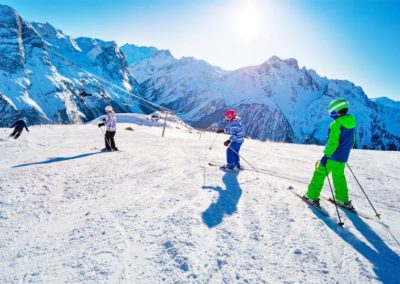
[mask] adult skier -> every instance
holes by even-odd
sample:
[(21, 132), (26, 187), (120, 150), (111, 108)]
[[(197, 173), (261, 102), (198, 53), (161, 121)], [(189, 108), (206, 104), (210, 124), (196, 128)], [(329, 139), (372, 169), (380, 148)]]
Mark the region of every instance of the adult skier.
[(314, 173), (305, 196), (309, 200), (319, 206), (319, 197), (327, 174), (332, 173), (332, 178), (335, 191), (335, 198), (337, 202), (351, 209), (355, 209), (349, 200), (347, 183), (344, 172), (346, 163), (349, 157), (350, 152), (355, 143), (355, 133), (356, 121), (353, 115), (348, 114), (349, 102), (341, 98), (332, 101), (329, 105), (328, 111), (333, 120), (329, 127), (328, 136), (328, 140), (324, 150), (324, 154), (319, 163), (319, 164)]
[(106, 128), (106, 132), (104, 137), (105, 139), (105, 148), (101, 151), (118, 151), (118, 149), (115, 145), (114, 137), (116, 132), (116, 128), (117, 122), (112, 106), (106, 106), (105, 110), (106, 114), (106, 118), (103, 118), (103, 123), (99, 123), (98, 126), (99, 127), (105, 126)]
[(225, 114), (225, 119), (230, 124), (224, 129), (219, 129), (216, 133), (226, 133), (231, 135), (229, 139), (224, 142), (224, 144), (227, 148), (227, 164), (221, 167), (221, 169), (226, 170), (234, 170), (236, 171), (241, 169), (239, 152), (243, 142), (244, 142), (244, 130), (242, 126), (240, 118), (236, 116), (235, 110), (228, 110)]
[(10, 128), (11, 128), (15, 127), (13, 131), (9, 136), (8, 138), (13, 137), (15, 139), (17, 139), (21, 134), (24, 128), (29, 132), (29, 131), (27, 127), (26, 119), (24, 118), (22, 118), (15, 122)]

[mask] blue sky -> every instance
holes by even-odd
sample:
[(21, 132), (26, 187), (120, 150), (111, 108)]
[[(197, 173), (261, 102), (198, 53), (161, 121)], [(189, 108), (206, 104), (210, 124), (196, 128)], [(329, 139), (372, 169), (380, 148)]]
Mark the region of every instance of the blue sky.
[(121, 45), (128, 42), (138, 45), (154, 46), (161, 49), (169, 49), (175, 57), (192, 56), (229, 70), (251, 65), (261, 64), (273, 55), (283, 58), (296, 58), (301, 66), (314, 69), (321, 75), (329, 78), (349, 80), (362, 87), (369, 97), (385, 96), (400, 101), (400, 0), (237, 0), (49, 0), (0, 0), (0, 3), (9, 5), (16, 9), (25, 20), (50, 23), (64, 32), (75, 37), (85, 36), (117, 41)]

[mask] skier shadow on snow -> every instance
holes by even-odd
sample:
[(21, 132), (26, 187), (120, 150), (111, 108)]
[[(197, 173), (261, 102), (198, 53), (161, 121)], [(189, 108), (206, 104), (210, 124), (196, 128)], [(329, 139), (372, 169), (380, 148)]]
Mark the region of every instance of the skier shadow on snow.
[(219, 186), (203, 186), (202, 189), (211, 189), (217, 191), (219, 194), (218, 201), (211, 203), (209, 207), (202, 213), (202, 217), (203, 221), (209, 228), (213, 228), (221, 223), (225, 215), (231, 215), (237, 211), (237, 205), (242, 194), (242, 190), (238, 182), (237, 177), (239, 173), (233, 172), (226, 172), (222, 179), (226, 189)]
[[(353, 224), (355, 228), (360, 232), (367, 242), (363, 241), (347, 230), (339, 228), (337, 224), (330, 219), (326, 218), (320, 218), (327, 226), (346, 242), (349, 244), (372, 264), (377, 277), (383, 283), (396, 283), (398, 280), (398, 275), (392, 272), (399, 270), (400, 260), (400, 256), (389, 247), (362, 218), (355, 214), (346, 211), (342, 211)], [(313, 211), (315, 215), (318, 213)]]
[(44, 161), (38, 162), (29, 163), (17, 165), (12, 167), (13, 168), (24, 167), (34, 165), (48, 164), (65, 161), (77, 159), (86, 157), (99, 154), (103, 152), (89, 152), (91, 153), (87, 153), (69, 157), (58, 157), (50, 158)]

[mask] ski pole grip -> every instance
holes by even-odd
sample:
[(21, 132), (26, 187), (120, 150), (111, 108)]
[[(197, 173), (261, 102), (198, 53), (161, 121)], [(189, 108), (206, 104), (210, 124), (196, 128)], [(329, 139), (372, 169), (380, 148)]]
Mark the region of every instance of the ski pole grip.
[(320, 160), (317, 160), (315, 163), (315, 171), (317, 171)]

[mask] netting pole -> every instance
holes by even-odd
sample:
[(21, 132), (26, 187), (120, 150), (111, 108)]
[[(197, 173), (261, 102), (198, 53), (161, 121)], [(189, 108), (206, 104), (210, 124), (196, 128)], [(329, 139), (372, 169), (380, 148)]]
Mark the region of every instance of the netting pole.
[(165, 112), (164, 124), (162, 133), (162, 137), (164, 137), (166, 127), (167, 121), (168, 112)]

